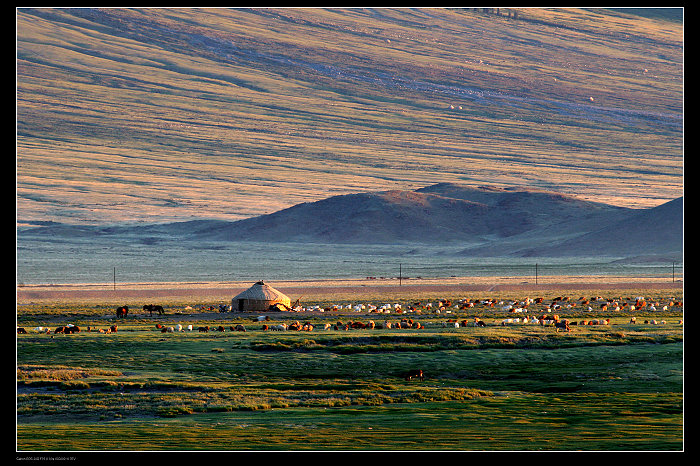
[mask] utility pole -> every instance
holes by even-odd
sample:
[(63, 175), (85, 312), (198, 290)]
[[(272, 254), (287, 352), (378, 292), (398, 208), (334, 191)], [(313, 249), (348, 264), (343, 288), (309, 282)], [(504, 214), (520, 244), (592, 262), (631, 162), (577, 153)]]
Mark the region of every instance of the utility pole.
[(113, 272), (113, 289), (115, 292), (116, 288), (116, 267), (114, 267)]
[(675, 282), (675, 262), (673, 262), (672, 265), (672, 282)]
[(400, 268), (399, 279), (399, 283), (401, 287), (402, 284), (402, 265), (400, 262)]
[(536, 262), (535, 266), (535, 270), (536, 286), (538, 283), (538, 265)]

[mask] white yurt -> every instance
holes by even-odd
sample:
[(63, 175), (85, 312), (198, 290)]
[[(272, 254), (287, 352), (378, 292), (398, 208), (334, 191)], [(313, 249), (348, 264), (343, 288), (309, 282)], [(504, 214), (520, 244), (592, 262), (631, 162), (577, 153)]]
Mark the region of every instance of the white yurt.
[(270, 306), (279, 303), (289, 308), (291, 303), (290, 298), (279, 291), (266, 284), (261, 280), (250, 287), (233, 298), (231, 304), (231, 311), (236, 311), (240, 312), (249, 311), (265, 311), (269, 310)]

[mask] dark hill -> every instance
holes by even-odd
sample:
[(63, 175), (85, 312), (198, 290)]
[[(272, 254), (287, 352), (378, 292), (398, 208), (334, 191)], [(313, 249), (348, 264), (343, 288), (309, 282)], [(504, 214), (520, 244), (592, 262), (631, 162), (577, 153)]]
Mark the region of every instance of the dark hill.
[(340, 195), (314, 202), (300, 204), (269, 214), (236, 221), (210, 220), (203, 219), (176, 223), (81, 227), (54, 224), (20, 231), (20, 235), (50, 237), (54, 240), (65, 238), (88, 241), (109, 237), (149, 244), (164, 240), (203, 242), (214, 241), (253, 241), (275, 243), (362, 244), (395, 244), (404, 243), (463, 246), (462, 254), (472, 256), (604, 256), (625, 257), (683, 253), (683, 198), (677, 199), (651, 209), (629, 209), (583, 200), (563, 194), (531, 189), (513, 188), (471, 187), (448, 183), (441, 183), (413, 191), (397, 190)]
[(540, 256), (578, 256), (582, 255), (621, 256), (665, 254), (683, 252), (683, 196), (656, 207), (637, 211), (631, 217), (606, 224), (598, 229), (553, 245), (542, 245), (526, 251), (525, 255)]
[(383, 192), (342, 195), (311, 203), (304, 203), (271, 214), (226, 224), (218, 224), (195, 234), (198, 239), (223, 240), (294, 241), (328, 243), (373, 243), (418, 242), (435, 244), (460, 241), (471, 243), (482, 243), (501, 238), (509, 238), (525, 235), (556, 237), (583, 231), (587, 232), (612, 219), (627, 217), (634, 210), (579, 200), (572, 197), (554, 193), (523, 189), (473, 188), (447, 183), (443, 183), (412, 191), (391, 190)]

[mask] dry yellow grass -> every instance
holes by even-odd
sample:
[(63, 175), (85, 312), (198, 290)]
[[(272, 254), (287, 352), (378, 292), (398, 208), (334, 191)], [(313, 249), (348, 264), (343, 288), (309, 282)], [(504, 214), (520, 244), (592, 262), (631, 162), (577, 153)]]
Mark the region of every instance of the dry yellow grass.
[(381, 9), (373, 12), (361, 9), (165, 9), (85, 11), (17, 10), (18, 128), (17, 155), (17, 204), (19, 222), (45, 220), (96, 223), (128, 221), (165, 221), (203, 217), (236, 220), (339, 194), (390, 189), (413, 189), (440, 181), (479, 185), (537, 186), (617, 205), (647, 208), (682, 195), (682, 24), (575, 9), (524, 9), (519, 21), (464, 9)]

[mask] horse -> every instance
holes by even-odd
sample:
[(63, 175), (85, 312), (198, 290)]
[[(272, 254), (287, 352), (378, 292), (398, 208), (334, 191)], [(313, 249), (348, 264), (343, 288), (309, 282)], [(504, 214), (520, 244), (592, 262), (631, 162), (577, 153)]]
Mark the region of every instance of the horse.
[(129, 310), (128, 306), (121, 306), (116, 309), (116, 317), (119, 318), (125, 318), (127, 315)]
[(164, 314), (164, 308), (160, 305), (159, 305), (148, 304), (143, 306), (143, 310), (145, 311), (149, 311), (150, 315), (151, 317), (153, 313), (153, 312), (157, 312), (160, 315)]

